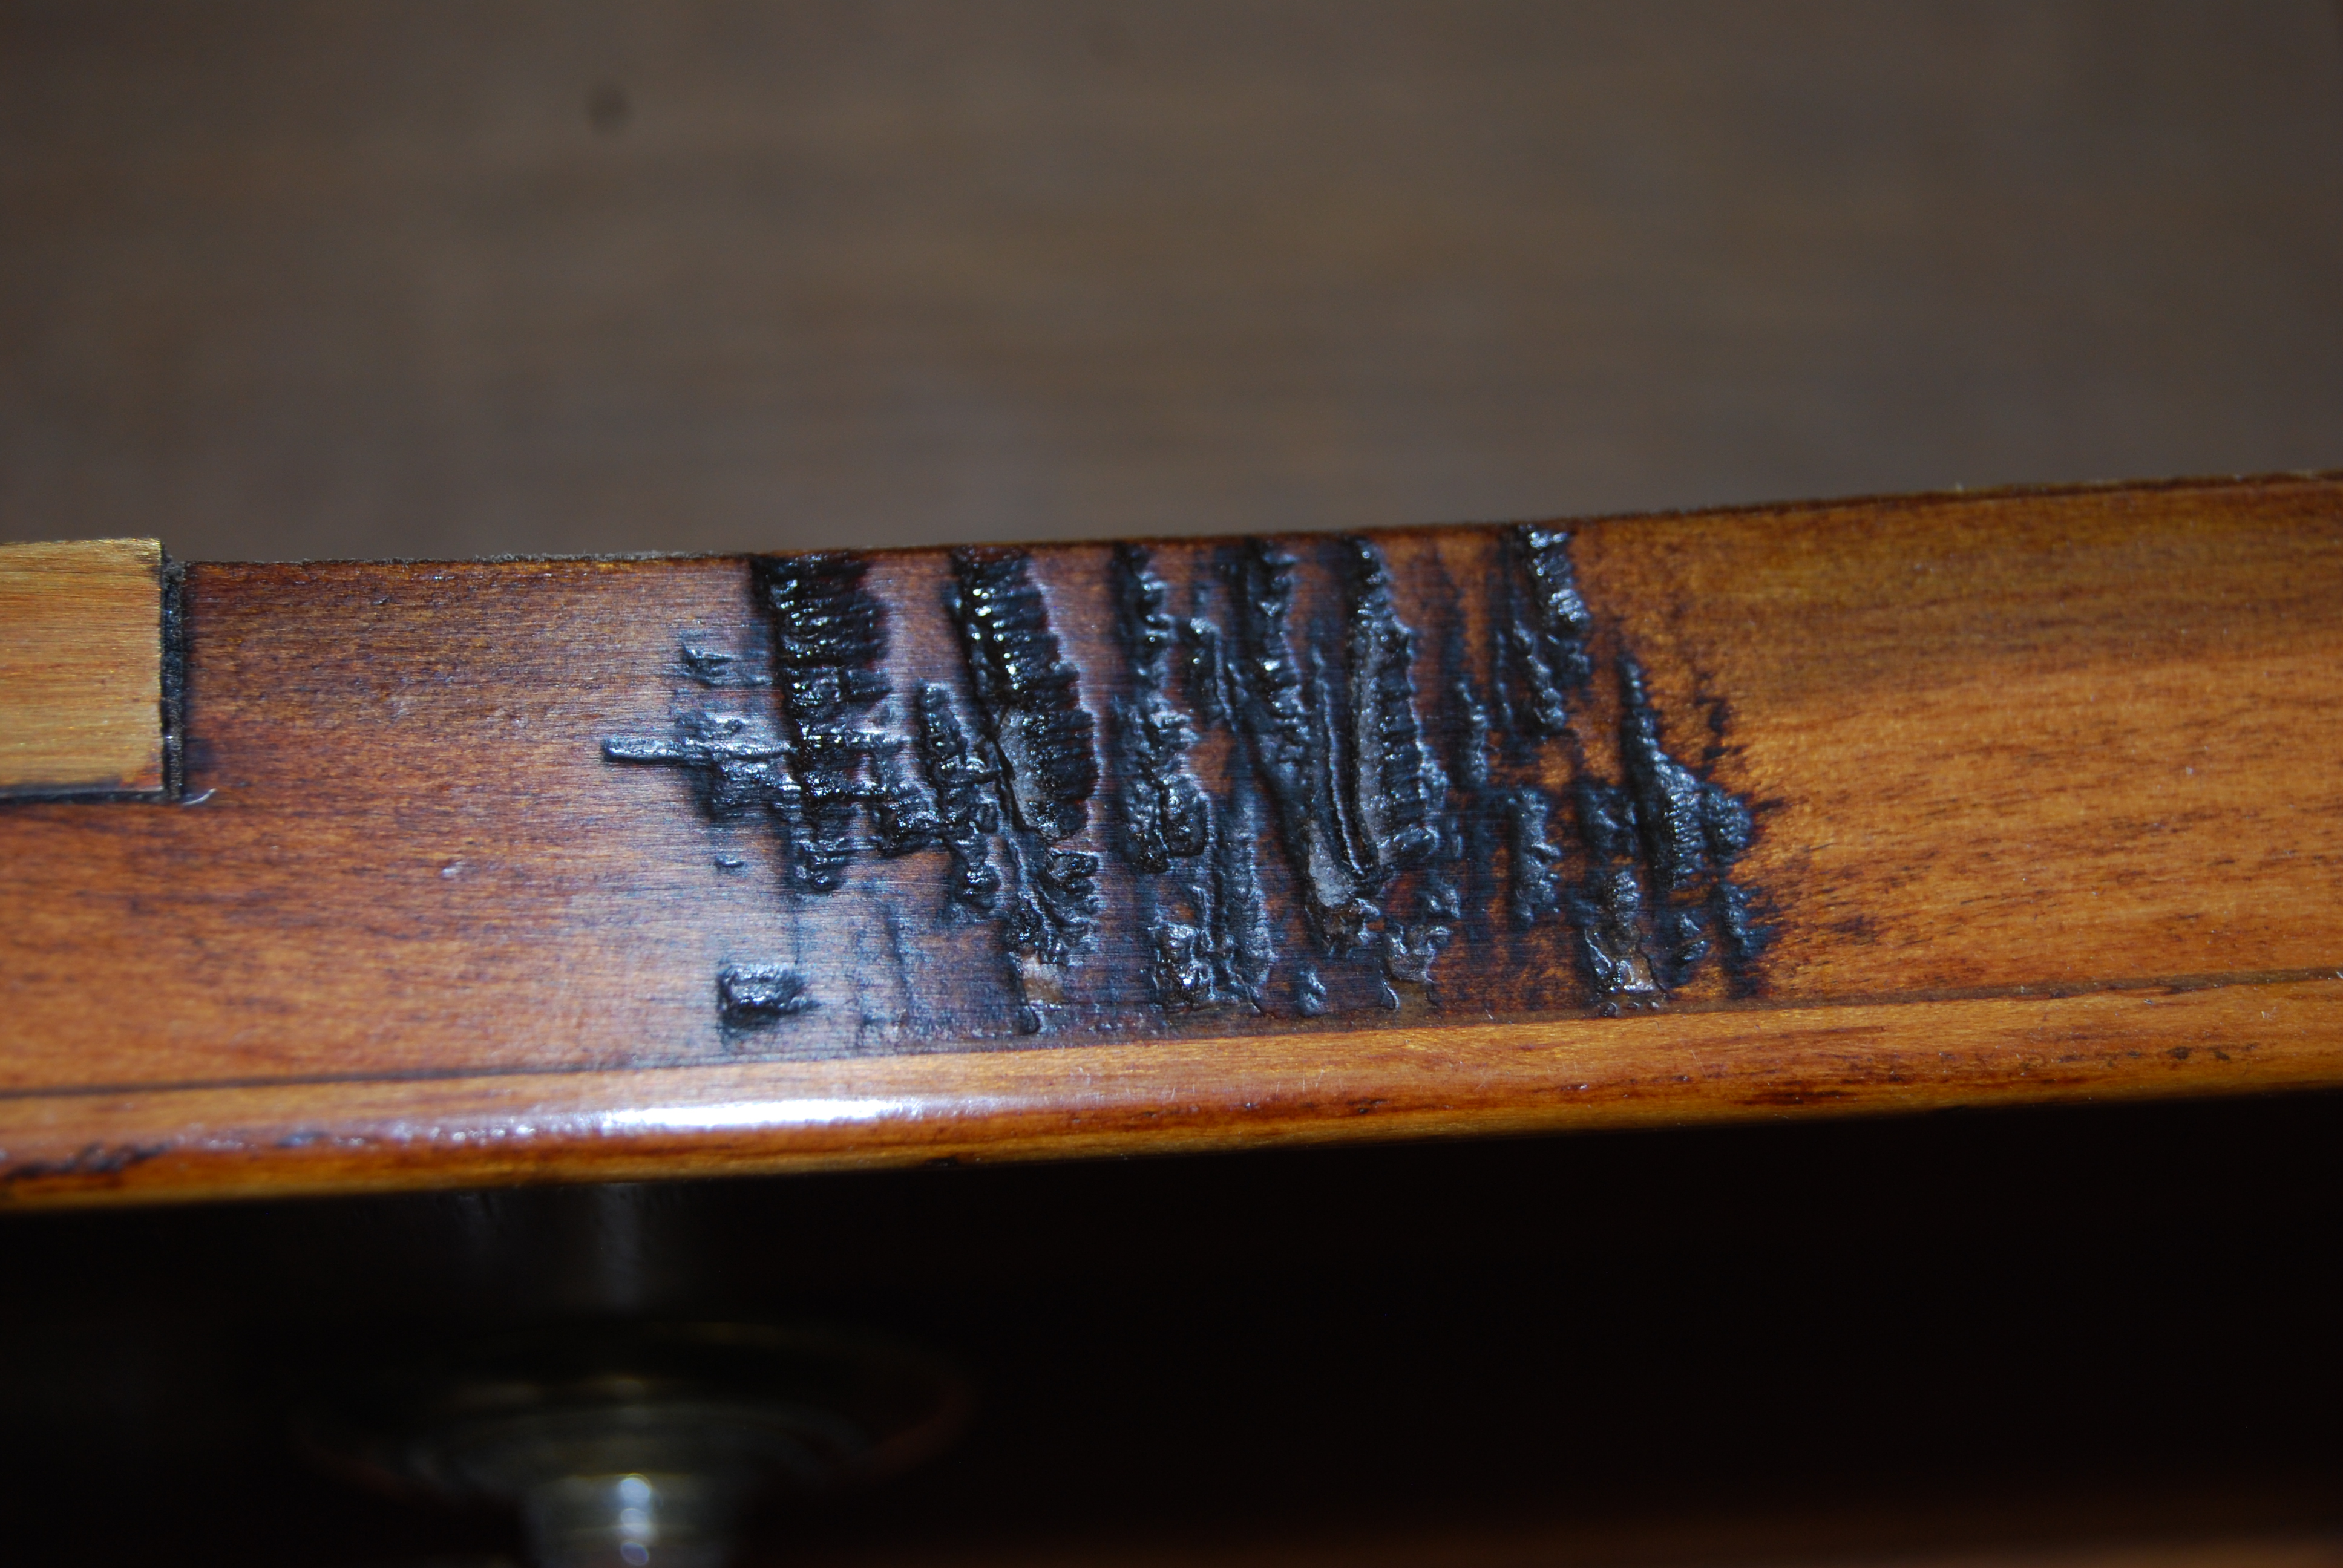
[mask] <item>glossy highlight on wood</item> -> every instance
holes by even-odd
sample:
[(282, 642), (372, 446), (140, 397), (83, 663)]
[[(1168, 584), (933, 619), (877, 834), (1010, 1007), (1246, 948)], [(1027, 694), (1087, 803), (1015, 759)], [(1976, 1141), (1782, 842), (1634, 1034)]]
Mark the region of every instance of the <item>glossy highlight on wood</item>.
[(186, 588), (190, 804), (16, 803), (0, 813), (7, 1049), (0, 1054), (0, 1171), (24, 1201), (1055, 1155), (1920, 1108), (2019, 1100), (2273, 1090), (2342, 1082), (2343, 484), (2286, 479), (1837, 503), (1517, 528), (795, 558), (191, 568)]

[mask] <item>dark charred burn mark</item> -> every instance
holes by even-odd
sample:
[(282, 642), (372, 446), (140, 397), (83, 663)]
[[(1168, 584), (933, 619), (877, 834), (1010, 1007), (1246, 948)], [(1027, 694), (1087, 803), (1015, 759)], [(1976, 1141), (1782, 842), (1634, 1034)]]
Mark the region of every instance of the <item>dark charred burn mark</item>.
[(1755, 995), (1761, 984), (1757, 964), (1774, 934), (1774, 928), (1760, 918), (1761, 898), (1755, 891), (1720, 876), (1712, 890), (1711, 906), (1724, 968), (1731, 991), (1737, 996)]
[(1451, 939), (1451, 932), (1446, 926), (1433, 924), (1407, 924), (1386, 930), (1383, 935), (1383, 962), (1386, 978), (1390, 981), (1417, 986), (1428, 986), (1433, 982), (1432, 967)]
[(1648, 698), (1643, 669), (1632, 655), (1622, 655), (1619, 663), (1622, 704), (1621, 754), (1655, 887), (1669, 895), (1693, 884), (1717, 865), (1730, 863), (1748, 848), (1755, 829), (1748, 806), (1718, 786), (1704, 781), (1666, 751), (1659, 719)]
[(1748, 849), (1754, 835), (1754, 819), (1745, 803), (1669, 755), (1641, 666), (1631, 654), (1621, 654), (1618, 666), (1621, 693), (1620, 753), (1654, 903), (1654, 920), (1659, 950), (1659, 980), (1670, 989), (1685, 983), (1711, 950), (1711, 923), (1721, 927), (1729, 972), (1745, 971), (1760, 941), (1746, 894), (1732, 885), (1724, 873)]
[[(800, 726), (790, 757), (796, 787), (793, 810), (780, 814), (790, 824), (799, 881), (809, 891), (825, 893), (838, 890), (856, 849), (855, 826), (858, 806), (867, 802), (874, 808), (874, 829), (884, 831), (875, 809), (886, 808), (890, 819), (914, 835), (900, 849), (920, 848), (917, 829), (925, 817), (916, 807), (908, 811), (897, 810), (901, 803), (890, 798), (885, 781), (867, 777), (867, 767), (901, 744), (882, 731), (850, 725)], [(899, 848), (882, 840), (881, 849)]]
[(1504, 798), (1509, 867), (1508, 905), (1515, 926), (1526, 930), (1553, 916), (1562, 908), (1559, 869), (1564, 855), (1549, 839), (1550, 801), (1544, 791), (1530, 785), (1512, 789)]
[[(1489, 934), (1480, 910), (1479, 887), (1494, 859), (1495, 837), (1489, 825), (1490, 747), (1492, 728), (1488, 710), (1468, 673), (1455, 673), (1450, 682), (1449, 700), (1443, 716), (1448, 760), (1447, 789), (1436, 823), (1439, 843), (1419, 888), (1418, 911), (1421, 918), (1465, 928), (1467, 945)], [(1450, 669), (1462, 671), (1466, 662), (1461, 647), (1452, 647), (1446, 658)]]
[(887, 681), (876, 671), (886, 652), (885, 606), (860, 586), (869, 562), (850, 553), (827, 553), (760, 558), (756, 565), (759, 589), (773, 625), (775, 674), (789, 713), (808, 722), (828, 722), (845, 710), (867, 709), (887, 695)]
[(1295, 984), (1295, 1006), (1302, 1017), (1317, 1017), (1324, 1015), (1329, 1010), (1327, 988), (1314, 967), (1304, 965), (1298, 970)]
[[(1096, 854), (1049, 847), (1036, 854), (1022, 852), (1012, 843), (1012, 861), (1019, 872), (1018, 895), (1008, 918), (1007, 948), (1019, 958), (1029, 1001), (1041, 992), (1041, 999), (1057, 1006), (1063, 1001), (1063, 970), (1090, 942), (1101, 907), (1095, 879), (1101, 864)], [(1056, 970), (1037, 988), (1023, 964), (1029, 959)]]
[(1706, 673), (1696, 673), (1693, 704), (1702, 716), (1708, 736), (1703, 747), (1701, 765), (1703, 769), (1711, 769), (1735, 750), (1728, 739), (1734, 718), (1733, 706), (1727, 698), (1710, 689)]
[(1100, 865), (1096, 855), (1046, 847), (1031, 851), (1011, 838), (1007, 842), (1017, 887), (1004, 922), (1004, 946), (1015, 970), (1021, 1000), (1015, 1021), (1021, 1033), (1038, 1033), (1042, 1027), (1043, 1009), (1065, 1005), (1065, 971), (1091, 938), (1101, 906), (1094, 880)]
[(1263, 991), (1275, 958), (1269, 909), (1260, 883), (1255, 847), (1261, 829), (1252, 790), (1241, 768), (1235, 769), (1225, 808), (1217, 821), (1209, 886), (1198, 893), (1210, 892), (1213, 960), (1220, 995), (1262, 1010)]
[(692, 709), (676, 713), (670, 737), (611, 737), (603, 742), (604, 754), (613, 760), (668, 764), (684, 769), (690, 777), (696, 799), (708, 817), (719, 820), (773, 807), (795, 790), (780, 764), (789, 749), (768, 723), (753, 716)]
[(1413, 676), (1416, 636), (1399, 620), (1392, 600), (1390, 575), (1381, 552), (1364, 539), (1348, 539), (1352, 573), (1348, 633), (1351, 762), (1348, 778), (1361, 870), (1378, 880), (1428, 859), (1439, 844), (1429, 819), (1446, 794), (1446, 780), (1423, 739)]
[(1049, 929), (1049, 935), (1033, 945), (1052, 962), (1066, 962), (1081, 945), (1100, 908), (1094, 881), (1101, 864), (1096, 854), (1051, 847), (1041, 855), (1030, 885), (1041, 904)]
[[(1573, 799), (1584, 864), (1565, 900), (1578, 966), (1599, 1010), (1608, 1013), (1654, 1003), (1693, 979), (1704, 960), (1720, 948), (1731, 986), (1745, 991), (1765, 939), (1752, 897), (1725, 875), (1755, 835), (1748, 806), (1670, 754), (1642, 667), (1631, 650), (1618, 650), (1620, 783), (1594, 777), (1573, 722), (1573, 707), (1591, 680), (1593, 618), (1578, 584), (1565, 531), (1520, 527), (1506, 535), (1500, 588), (1508, 606), (1495, 659), (1516, 760), (1525, 767), (1547, 740), (1562, 741), (1574, 778)], [(1512, 797), (1515, 921), (1528, 924), (1546, 914), (1535, 880), (1522, 879), (1544, 859), (1515, 796)], [(1724, 755), (1724, 702), (1704, 697), (1711, 736), (1704, 763)]]
[(1171, 658), (1179, 638), (1176, 624), (1164, 608), (1169, 589), (1150, 568), (1145, 552), (1128, 545), (1117, 548), (1115, 566), (1119, 628), (1131, 668), (1131, 696), (1112, 702), (1121, 800), (1121, 847), (1136, 869), (1156, 875), (1171, 871), (1174, 860), (1203, 854), (1210, 844), (1210, 807), (1186, 760), (1196, 736), (1186, 717), (1167, 696)]
[[(1423, 565), (1438, 668), (1425, 673), (1390, 563), (1370, 539), (1342, 538), (1314, 547), (1306, 597), (1294, 557), (1267, 539), (1227, 546), (1180, 591), (1146, 548), (1119, 547), (1107, 566), (1121, 670), (1083, 673), (1065, 657), (1022, 552), (959, 551), (943, 602), (956, 626), (969, 687), (924, 682), (890, 696), (886, 608), (864, 586), (865, 562), (849, 554), (773, 558), (755, 564), (756, 594), (774, 644), (769, 666), (683, 638), (679, 704), (667, 734), (607, 739), (608, 758), (680, 767), (710, 819), (761, 815), (781, 839), (790, 887), (815, 894), (840, 887), (852, 855), (942, 849), (950, 859), (940, 917), (996, 919), (1021, 1033), (1102, 1005), (1070, 993), (1071, 975), (1101, 929), (1100, 857), (1079, 840), (1102, 779), (1111, 797), (1101, 847), (1129, 874), (1128, 957), (1164, 1016), (1239, 1008), (1315, 1018), (1341, 1009), (1442, 1006), (1435, 969), (1465, 965), (1468, 1006), (1516, 993), (1503, 965), (1543, 966), (1565, 943), (1590, 1009), (1609, 1015), (1660, 1004), (1715, 961), (1734, 995), (1757, 990), (1773, 905), (1734, 878), (1765, 813), (1710, 778), (1731, 755), (1726, 703), (1698, 681), (1686, 713), (1662, 712), (1644, 668), (1614, 627), (1595, 628), (1564, 532), (1509, 529), (1493, 552), (1486, 619), (1443, 602), (1437, 561)], [(812, 1007), (801, 976), (781, 965), (726, 965), (718, 1000), (728, 1037)], [(1599, 667), (1617, 689), (1615, 778), (1584, 728), (1611, 691), (1590, 687)], [(1106, 735), (1081, 702), (1085, 678), (1104, 681)]]
[(1451, 730), (1452, 781), (1469, 800), (1489, 787), (1492, 722), (1488, 709), (1469, 676), (1458, 676), (1450, 693), (1453, 706)]
[(969, 677), (986, 735), (992, 781), (1019, 835), (1004, 836), (1014, 886), (1003, 920), (1003, 939), (1021, 995), (1015, 1020), (1021, 1033), (1040, 1032), (1047, 1010), (1065, 1005), (1067, 970), (1090, 942), (1100, 911), (1097, 855), (1057, 847), (1088, 825), (1088, 801), (1100, 780), (1091, 714), (1080, 703), (1078, 669), (1064, 658), (1049, 624), (1047, 606), (1022, 552), (966, 549), (953, 553), (954, 578), (946, 603), (959, 628)]
[(1167, 609), (1171, 590), (1154, 570), (1148, 551), (1134, 544), (1116, 545), (1112, 559), (1118, 628), (1131, 668), (1132, 684), (1136, 689), (1161, 694), (1167, 686), (1172, 658), (1180, 639), (1180, 628)]
[(1576, 787), (1574, 803), (1585, 868), (1569, 901), (1576, 960), (1599, 1010), (1609, 1016), (1664, 1000), (1664, 989), (1654, 974), (1644, 940), (1644, 897), (1636, 864), (1634, 804), (1625, 790), (1584, 777)]
[(1497, 664), (1508, 720), (1517, 734), (1541, 738), (1557, 738), (1567, 732), (1572, 698), (1589, 683), (1593, 668), (1588, 643), (1594, 628), (1593, 618), (1579, 588), (1569, 548), (1571, 536), (1565, 531), (1523, 526), (1506, 530), (1504, 552), (1511, 567), (1504, 578), (1511, 612), (1503, 624)]
[(866, 796), (877, 848), (883, 857), (898, 858), (946, 841), (947, 823), (912, 758), (910, 745), (901, 738), (889, 733), (874, 755), (879, 772), (876, 786)]
[(949, 690), (937, 683), (924, 683), (918, 692), (916, 750), (927, 781), (934, 792), (939, 809), (939, 836), (950, 853), (952, 873), (948, 897), (950, 903), (980, 915), (992, 912), (1002, 884), (1001, 874), (990, 862), (986, 840), (1000, 829), (1000, 811), (986, 791), (996, 777), (993, 770), (969, 741), (953, 709)]
[[(1165, 980), (1176, 978), (1158, 967), (1157, 996), (1176, 1011), (1205, 1005), (1236, 1005), (1264, 1011), (1264, 990), (1275, 959), (1272, 912), (1261, 883), (1256, 848), (1262, 829), (1253, 777), (1240, 748), (1231, 752), (1223, 796), (1202, 798), (1204, 845), (1182, 869), (1188, 920), (1200, 931), (1200, 954), (1212, 968), (1210, 994), (1199, 993), (1183, 970), (1175, 990), (1166, 990)], [(1212, 578), (1202, 574), (1191, 583), (1191, 615), (1176, 624), (1176, 670), (1194, 723), (1209, 729), (1235, 726), (1237, 710), (1225, 638), (1209, 615)], [(1169, 682), (1158, 679), (1153, 668), (1134, 668), (1134, 684), (1169, 696)], [(1182, 938), (1169, 932), (1167, 950), (1151, 935), (1151, 949), (1176, 952)], [(1150, 592), (1146, 608), (1151, 615), (1161, 607)], [(1151, 645), (1162, 628), (1151, 627)]]
[(719, 1019), (729, 1030), (769, 1028), (786, 1018), (808, 1012), (818, 1005), (803, 975), (794, 968), (775, 962), (728, 963), (719, 968), (717, 981)]
[(772, 683), (770, 675), (754, 669), (744, 656), (710, 647), (689, 637), (679, 641), (679, 661), (687, 676), (700, 686), (710, 689), (751, 689), (769, 687)]
[(902, 852), (930, 839), (887, 841), (888, 827), (909, 828), (923, 819), (890, 788), (909, 779), (907, 769), (890, 781), (872, 776), (880, 760), (901, 744), (899, 739), (852, 719), (887, 697), (887, 679), (876, 669), (886, 652), (885, 606), (860, 586), (869, 563), (850, 553), (768, 558), (756, 562), (757, 585), (773, 629), (774, 680), (787, 728), (796, 809), (784, 814), (791, 831), (798, 877), (809, 891), (835, 891), (853, 854), (857, 808), (867, 800), (877, 809), (883, 848)]
[(1234, 567), (1237, 658), (1232, 673), (1245, 739), (1277, 818), (1279, 832), (1302, 898), (1305, 919), (1317, 946), (1337, 956), (1357, 945), (1380, 911), (1365, 899), (1348, 844), (1332, 775), (1332, 734), (1322, 669), (1306, 673), (1294, 656), (1287, 631), (1293, 594), (1294, 559), (1269, 541), (1248, 541)]
[(1156, 1000), (1167, 1011), (1186, 1012), (1249, 994), (1233, 984), (1232, 934), (1224, 929), (1208, 864), (1182, 884), (1162, 885), (1178, 864), (1209, 855), (1216, 825), (1210, 801), (1186, 764), (1196, 732), (1169, 695), (1173, 658), (1181, 643), (1181, 628), (1168, 611), (1169, 588), (1153, 571), (1145, 550), (1125, 544), (1114, 555), (1114, 584), (1120, 637), (1128, 660), (1131, 694), (1111, 703), (1121, 810), (1118, 843), (1135, 877), (1147, 952), (1147, 970)]
[(1182, 626), (1181, 635), (1187, 699), (1198, 721), (1208, 728), (1231, 723), (1232, 705), (1228, 693), (1227, 663), (1221, 629), (1202, 614), (1190, 617)]
[(92, 1141), (63, 1160), (29, 1161), (7, 1166), (0, 1174), (0, 1187), (13, 1187), (51, 1180), (118, 1176), (132, 1168), (171, 1152), (168, 1143), (108, 1145)]
[(1165, 703), (1133, 704), (1124, 712), (1126, 752), (1134, 780), (1144, 779), (1131, 793), (1126, 824), (1128, 848), (1135, 863), (1150, 872), (1167, 872), (1174, 859), (1203, 853), (1209, 844), (1209, 809), (1200, 786), (1181, 763), (1193, 737), (1183, 716)]
[(1087, 803), (1098, 783), (1099, 767), (1092, 741), (1093, 719), (1079, 699), (1079, 670), (1061, 656), (1041, 589), (1031, 580), (1028, 557), (1021, 552), (962, 549), (953, 554), (956, 580), (950, 605), (960, 628), (972, 689), (1001, 766), (1003, 792), (1017, 824), (1053, 843), (1071, 836), (1087, 823)]
[(698, 706), (676, 714), (671, 738), (617, 737), (604, 743), (612, 759), (667, 763), (687, 769), (704, 810), (718, 819), (762, 809), (788, 847), (791, 878), (801, 889), (819, 893), (837, 890), (855, 850), (857, 809), (867, 808), (877, 849), (896, 856), (938, 842), (942, 824), (920, 781), (901, 758), (903, 739), (853, 717), (887, 699), (887, 682), (876, 668), (885, 655), (885, 608), (860, 586), (868, 564), (852, 556), (835, 554), (763, 558), (753, 565), (758, 600), (774, 631), (773, 676), (763, 681), (746, 672), (745, 659), (684, 640), (680, 658), (687, 674), (704, 688), (777, 688), (779, 727), (759, 717)]
[(1147, 928), (1149, 979), (1159, 1003), (1170, 1011), (1187, 1011), (1212, 1005), (1220, 1000), (1214, 969), (1210, 958), (1208, 935), (1197, 927), (1173, 920), (1158, 918), (1150, 921)]

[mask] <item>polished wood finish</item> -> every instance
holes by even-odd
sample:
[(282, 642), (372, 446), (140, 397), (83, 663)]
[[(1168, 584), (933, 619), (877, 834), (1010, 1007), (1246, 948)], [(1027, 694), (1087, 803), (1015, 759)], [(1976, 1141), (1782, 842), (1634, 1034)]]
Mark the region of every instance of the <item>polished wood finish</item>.
[[(186, 599), (190, 749), (186, 805), (15, 805), (0, 819), (8, 1033), (0, 1141), (18, 1200), (65, 1201), (1096, 1153), (2343, 1085), (2343, 931), (2333, 889), (2343, 842), (2343, 481), (2278, 480), (1865, 501), (1578, 524), (1570, 542), (1601, 647), (1634, 650), (1672, 744), (1722, 724), (1702, 771), (1756, 810), (1756, 838), (1730, 872), (1761, 897), (1772, 938), (1740, 986), (1711, 963), (1657, 1007), (1615, 1005), (1569, 965), (1568, 919), (1459, 932), (1429, 988), (1304, 1019), (1272, 982), (1265, 1008), (1171, 1010), (1132, 989), (1145, 964), (1109, 818), (1125, 780), (1111, 755), (1084, 843), (1104, 854), (1101, 931), (1040, 1035), (1021, 1034), (998, 923), (937, 919), (950, 862), (941, 849), (853, 860), (838, 894), (791, 891), (788, 855), (754, 824), (708, 820), (675, 769), (611, 759), (612, 739), (660, 732), (694, 688), (677, 675), (678, 638), (749, 638), (751, 564), (739, 558), (191, 568)], [(1469, 586), (1505, 546), (1492, 530), (1382, 535), (1398, 620), (1423, 628), (1450, 615), (1485, 675), (1493, 632)], [(1102, 547), (1051, 547), (1027, 562), (1092, 709), (1124, 692)], [(964, 682), (940, 598), (956, 568), (944, 555), (870, 557), (868, 585), (888, 608), (890, 682)], [(746, 1030), (719, 1016), (713, 977), (729, 959), (782, 952), (824, 1005)], [(1207, 577), (1222, 547), (1161, 545), (1151, 558), (1169, 580)], [(1418, 649), (1418, 713), (1453, 707)], [(1621, 731), (1595, 682), (1587, 751)]]
[(116, 539), (0, 545), (0, 797), (158, 791), (164, 785), (164, 560), (155, 540)]

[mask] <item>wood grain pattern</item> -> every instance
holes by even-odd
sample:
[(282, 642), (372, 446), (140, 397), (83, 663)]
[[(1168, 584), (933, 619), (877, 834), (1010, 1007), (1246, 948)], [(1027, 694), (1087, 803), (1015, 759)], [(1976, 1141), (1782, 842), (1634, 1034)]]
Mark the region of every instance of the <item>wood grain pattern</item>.
[(0, 545), (0, 796), (160, 791), (165, 783), (163, 668), (164, 559), (155, 540), (116, 539)]
[[(800, 839), (696, 807), (686, 771), (606, 756), (612, 737), (658, 737), (710, 699), (770, 713), (785, 694), (689, 678), (679, 646), (747, 649), (733, 674), (761, 668), (752, 563), (739, 558), (192, 568), (187, 583), (189, 805), (17, 804), (0, 818), (7, 1049), (0, 1060), (0, 1141), (14, 1196), (49, 1201), (1099, 1152), (1933, 1107), (1988, 1101), (2276, 1090), (2343, 1081), (2343, 930), (2334, 890), (2343, 829), (2343, 482), (2320, 478), (1865, 502), (1585, 523), (1569, 530), (1598, 668), (1634, 649), (1664, 736), (1722, 792), (1755, 804), (1756, 836), (1729, 875), (1763, 894), (1772, 940), (1745, 988), (1712, 961), (1655, 1006), (1610, 1008), (1573, 956), (1574, 909), (1512, 922), (1506, 849), (1494, 853), (1433, 975), (1387, 1007), (1372, 949), (1338, 961), (1309, 940), (1281, 831), (1257, 834), (1281, 954), (1262, 1007), (1177, 1009), (1149, 985), (1142, 877), (1116, 825), (1133, 772), (1101, 725), (1102, 782), (1069, 845), (1099, 854), (1097, 927), (1035, 1035), (1019, 1030), (1031, 980), (1001, 916), (944, 919), (955, 861), (940, 842), (890, 859), (858, 827), (834, 893), (807, 890)], [(1414, 709), (1431, 732), (1461, 705), (1430, 671), (1445, 639), (1489, 690), (1506, 642), (1483, 583), (1506, 536), (1462, 528), (1377, 536), (1397, 622), (1417, 629)], [(1109, 548), (1052, 546), (1024, 558), (1090, 709), (1141, 691), (1117, 628)], [(862, 583), (886, 606), (888, 689), (936, 681), (979, 723), (947, 599), (950, 557), (869, 556)], [(1553, 799), (1565, 881), (1588, 869), (1568, 803), (1573, 776), (1624, 778), (1618, 689), (1597, 678), (1579, 694), (1578, 762), (1543, 741), (1494, 765)], [(789, 967), (820, 1005), (747, 1029), (719, 1008), (717, 975), (746, 960)], [(1346, 670), (1364, 656), (1330, 651), (1336, 543), (1297, 540), (1297, 647)], [(1183, 593), (1242, 546), (1159, 545), (1154, 568)], [(1194, 768), (1223, 800), (1229, 737), (1202, 726)], [(1329, 975), (1324, 1017), (1278, 986), (1307, 962)], [(1418, 866), (1384, 884), (1389, 925), (1432, 875)]]

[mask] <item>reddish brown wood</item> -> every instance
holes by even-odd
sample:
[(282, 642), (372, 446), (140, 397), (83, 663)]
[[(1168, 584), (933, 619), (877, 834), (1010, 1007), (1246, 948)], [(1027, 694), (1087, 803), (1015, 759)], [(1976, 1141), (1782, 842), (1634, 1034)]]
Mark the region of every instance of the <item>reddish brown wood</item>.
[[(1672, 742), (1697, 755), (1703, 697), (1730, 705), (1715, 782), (1759, 804), (1757, 840), (1733, 872), (1770, 899), (1776, 935), (1744, 996), (1712, 964), (1654, 1014), (1597, 1018), (1558, 920), (1475, 960), (1452, 948), (1438, 991), (1305, 1022), (1285, 1007), (1175, 1016), (1128, 999), (1140, 960), (1116, 917), (1132, 886), (1109, 851), (1102, 936), (1076, 975), (1126, 1000), (1018, 1035), (994, 922), (916, 924), (894, 969), (881, 915), (940, 908), (944, 854), (857, 859), (840, 895), (785, 897), (769, 839), (701, 819), (674, 769), (608, 761), (608, 737), (660, 731), (677, 695), (677, 634), (739, 635), (751, 619), (742, 559), (195, 568), (187, 579), (189, 801), (178, 806), (15, 804), (0, 815), (0, 971), (7, 992), (0, 1137), (15, 1196), (59, 1201), (1114, 1151), (2343, 1084), (2343, 930), (2335, 892), (2343, 823), (2343, 484), (2325, 478), (1844, 503), (1580, 525), (1573, 548), (1603, 648), (1637, 650)], [(1383, 535), (1400, 618), (1423, 631), (1460, 604), (1465, 642), (1483, 654), (1490, 532)], [(919, 552), (875, 558), (869, 581), (890, 608), (890, 681), (965, 681), (939, 598), (950, 561)], [(1094, 711), (1117, 687), (1102, 548), (1040, 548), (1031, 566)], [(825, 1007), (749, 1036), (719, 1027), (710, 978), (727, 959), (780, 952), (807, 968)], [(1614, 773), (1615, 701), (1598, 682), (1584, 725), (1592, 767)], [(1154, 559), (1176, 588), (1210, 547), (1163, 546)], [(1106, 851), (1113, 768), (1084, 841)], [(1419, 667), (1419, 711), (1444, 700)]]

